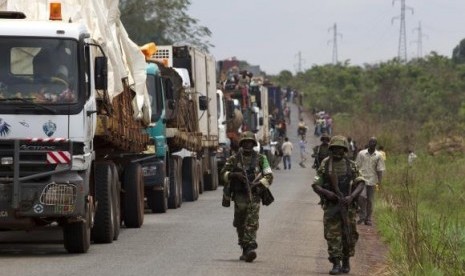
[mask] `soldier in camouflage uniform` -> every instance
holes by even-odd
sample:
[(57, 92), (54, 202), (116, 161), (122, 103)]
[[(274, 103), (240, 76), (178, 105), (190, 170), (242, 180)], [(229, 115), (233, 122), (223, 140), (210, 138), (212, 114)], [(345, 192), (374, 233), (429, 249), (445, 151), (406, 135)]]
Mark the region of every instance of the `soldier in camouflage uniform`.
[(252, 132), (243, 132), (239, 143), (240, 147), (238, 153), (228, 158), (220, 174), (223, 180), (224, 186), (223, 200), (222, 205), (229, 208), (230, 200), (234, 200), (234, 218), (233, 225), (237, 228), (238, 242), (242, 249), (242, 254), (239, 259), (248, 262), (253, 262), (257, 255), (255, 251), (257, 247), (256, 236), (257, 229), (259, 228), (259, 214), (261, 198), (271, 184), (273, 179), (272, 170), (265, 155), (260, 154), (254, 151), (253, 147), (258, 145)]
[(324, 133), (323, 134), (320, 138), (321, 144), (314, 147), (312, 156), (314, 159), (314, 163), (312, 167), (316, 170), (321, 166), (322, 160), (329, 156), (329, 146), (330, 136), (327, 135), (329, 134)]
[(317, 175), (312, 187), (315, 192), (320, 195), (322, 207), (324, 211), (323, 224), (324, 222), (324, 234), (328, 247), (329, 259), (333, 266), (329, 274), (334, 275), (342, 273), (348, 273), (350, 270), (349, 258), (355, 255), (355, 245), (358, 239), (358, 234), (356, 228), (356, 217), (357, 201), (355, 200), (362, 191), (365, 185), (365, 180), (361, 175), (354, 162), (348, 159), (346, 155), (348, 151), (348, 143), (345, 137), (341, 136), (334, 136), (329, 143), (330, 156), (324, 159), (317, 171)]

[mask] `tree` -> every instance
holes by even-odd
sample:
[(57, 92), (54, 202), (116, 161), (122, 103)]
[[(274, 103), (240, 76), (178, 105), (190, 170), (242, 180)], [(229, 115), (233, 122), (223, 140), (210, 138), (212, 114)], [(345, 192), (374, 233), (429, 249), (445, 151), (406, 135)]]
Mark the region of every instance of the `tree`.
[(453, 49), (452, 58), (452, 60), (455, 62), (453, 63), (458, 63), (460, 64), (465, 63), (465, 39), (462, 39), (460, 43)]
[(208, 49), (214, 46), (207, 40), (211, 35), (211, 31), (206, 27), (198, 25), (198, 20), (191, 17), (186, 13), (189, 6), (191, 4), (189, 0), (121, 0), (119, 6), (121, 13), (121, 19), (129, 35), (134, 42), (140, 45), (150, 42), (154, 42), (159, 45), (168, 44), (176, 44), (180, 45), (185, 44), (196, 46), (208, 52)]

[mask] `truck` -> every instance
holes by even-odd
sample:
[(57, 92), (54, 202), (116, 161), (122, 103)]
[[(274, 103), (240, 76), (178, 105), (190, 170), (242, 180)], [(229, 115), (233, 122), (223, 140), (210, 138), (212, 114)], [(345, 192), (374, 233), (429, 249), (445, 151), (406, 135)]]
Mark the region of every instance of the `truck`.
[(93, 1), (67, 0), (64, 4), (40, 0), (36, 1), (3, 1), (0, 5), (0, 34), (2, 42), (0, 50), (0, 230), (32, 230), (42, 227), (62, 226), (64, 248), (71, 253), (84, 253), (88, 251), (91, 241), (95, 243), (110, 243), (118, 238), (122, 222), (128, 228), (140, 228), (144, 219), (144, 180), (142, 165), (147, 157), (146, 150), (153, 143), (146, 131), (151, 122), (151, 109), (146, 87), (145, 60), (138, 47), (130, 40), (119, 19), (118, 1), (97, 4)]
[(264, 80), (264, 76), (255, 76), (246, 70), (240, 70), (239, 66), (240, 62), (236, 59), (219, 61), (219, 75), (223, 78), (218, 81), (223, 84), (226, 101), (227, 119), (227, 135), (231, 142), (232, 151), (237, 151), (240, 133), (247, 130), (255, 133), (259, 145), (256, 150), (268, 150), (270, 143), (269, 111), (268, 104), (268, 88), (263, 84)]
[(156, 121), (153, 127), (149, 127), (147, 131), (155, 141), (153, 149), (156, 159), (148, 160), (145, 171), (145, 192), (150, 206), (153, 212), (166, 212), (167, 208), (179, 208), (183, 201), (193, 201), (198, 199), (200, 193), (206, 190), (215, 190), (218, 186), (218, 174), (216, 153), (219, 147), (218, 111), (223, 109), (222, 102), (218, 100), (218, 92), (216, 88), (215, 61), (213, 57), (195, 48), (188, 46), (157, 45), (150, 43), (143, 46), (141, 50), (145, 53), (147, 65), (147, 82), (148, 92), (152, 101), (152, 118)]

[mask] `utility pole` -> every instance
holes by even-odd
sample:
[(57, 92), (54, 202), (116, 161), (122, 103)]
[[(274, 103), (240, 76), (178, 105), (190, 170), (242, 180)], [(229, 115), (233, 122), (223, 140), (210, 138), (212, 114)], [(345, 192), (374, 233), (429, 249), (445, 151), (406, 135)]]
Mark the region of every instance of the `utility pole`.
[[(409, 9), (412, 13), (414, 12), (413, 8), (406, 6), (405, 1), (406, 0), (399, 0), (401, 3), (401, 12), (400, 16), (393, 17), (391, 21), (392, 25), (395, 19), (400, 19), (399, 43), (398, 48), (398, 59), (401, 61), (406, 62), (407, 60), (407, 45), (406, 43), (407, 39), (406, 32), (405, 11)], [(392, 5), (394, 5), (396, 1), (397, 0), (393, 0)]]
[(342, 34), (338, 33), (337, 30), (337, 25), (335, 22), (332, 28), (331, 26), (328, 30), (328, 32), (332, 30), (333, 32), (333, 40), (328, 41), (328, 45), (330, 43), (332, 43), (333, 47), (332, 56), (332, 62), (333, 64), (337, 64), (338, 62), (338, 49), (337, 40), (338, 36), (342, 38)]
[(423, 37), (428, 37), (427, 35), (423, 34), (421, 23), (421, 21), (420, 20), (418, 27), (413, 29), (413, 32), (417, 31), (418, 32), (418, 36), (416, 41), (412, 41), (415, 43), (417, 43), (417, 58), (422, 58), (423, 56), (422, 44)]

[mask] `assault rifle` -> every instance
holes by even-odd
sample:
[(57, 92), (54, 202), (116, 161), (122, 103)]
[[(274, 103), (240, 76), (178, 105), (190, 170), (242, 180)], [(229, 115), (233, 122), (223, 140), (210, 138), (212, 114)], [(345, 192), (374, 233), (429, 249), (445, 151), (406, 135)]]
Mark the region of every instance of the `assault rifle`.
[(338, 200), (338, 204), (340, 211), (343, 228), (344, 236), (345, 234), (345, 240), (343, 237), (343, 241), (345, 241), (347, 246), (351, 244), (352, 244), (352, 240), (350, 224), (348, 208), (350, 207), (345, 204), (344, 203), (344, 196), (341, 191), (340, 191), (338, 182), (338, 178), (333, 168), (333, 161), (332, 157), (330, 157), (328, 170), (330, 174), (330, 178), (331, 184), (335, 193), (336, 193)]

